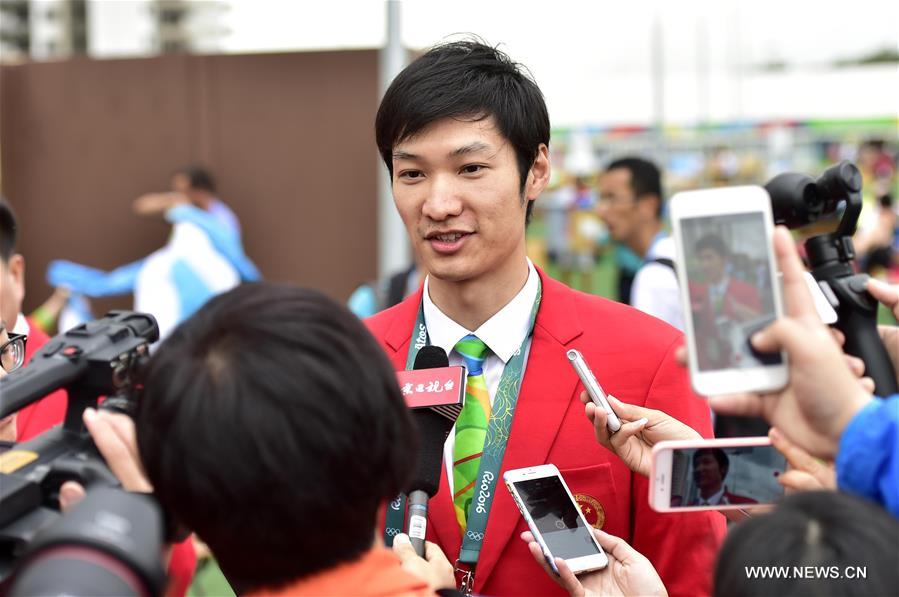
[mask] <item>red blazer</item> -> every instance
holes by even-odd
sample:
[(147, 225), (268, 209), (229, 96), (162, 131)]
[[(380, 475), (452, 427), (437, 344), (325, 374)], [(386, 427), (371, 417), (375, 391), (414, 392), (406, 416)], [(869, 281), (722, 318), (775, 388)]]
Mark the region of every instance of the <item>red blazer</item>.
[[(674, 363), (673, 352), (682, 342), (680, 333), (669, 325), (628, 306), (574, 291), (540, 272), (544, 295), (536, 320), (526, 370), (503, 463), (502, 471), (548, 463), (556, 464), (578, 501), (591, 508), (590, 523), (597, 519), (596, 509), (603, 510), (605, 532), (624, 538), (653, 562), (670, 594), (696, 595), (709, 592), (715, 555), (725, 532), (725, 518), (718, 513), (659, 514), (649, 509), (647, 478), (632, 474), (620, 460), (597, 443), (578, 396), (583, 389), (564, 352), (572, 347), (582, 351), (606, 391), (627, 402), (662, 410), (688, 424), (707, 438), (712, 434), (708, 405), (690, 391), (686, 370)], [(528, 529), (507, 491), (498, 483), (474, 582), (474, 592), (487, 595), (560, 594), (564, 593), (537, 565), (518, 535)], [(367, 324), (397, 369), (404, 369), (411, 335), (421, 297), (421, 289), (400, 304), (368, 319)], [(428, 537), (442, 548), (451, 562), (460, 554), (461, 538), (443, 469), (439, 493), (430, 501)]]

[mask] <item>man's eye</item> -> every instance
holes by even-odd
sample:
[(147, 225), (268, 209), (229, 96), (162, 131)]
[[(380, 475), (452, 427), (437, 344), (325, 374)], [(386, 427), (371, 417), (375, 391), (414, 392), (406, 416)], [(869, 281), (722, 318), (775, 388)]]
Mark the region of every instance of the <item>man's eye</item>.
[(397, 177), (406, 179), (413, 180), (421, 178), (423, 175), (421, 171), (413, 170), (407, 170), (399, 173)]
[(475, 174), (479, 172), (484, 169), (484, 166), (479, 164), (471, 164), (463, 167), (461, 171), (467, 174)]

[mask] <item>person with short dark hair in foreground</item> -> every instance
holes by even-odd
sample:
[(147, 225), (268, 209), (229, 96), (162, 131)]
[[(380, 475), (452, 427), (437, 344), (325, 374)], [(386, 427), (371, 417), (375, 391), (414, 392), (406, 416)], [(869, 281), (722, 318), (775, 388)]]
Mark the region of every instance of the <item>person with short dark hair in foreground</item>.
[[(417, 452), (415, 429), (389, 363), (362, 323), (346, 309), (319, 292), (283, 285), (263, 283), (242, 286), (215, 298), (177, 328), (155, 353), (147, 370), (137, 420), (137, 441), (142, 462), (161, 505), (206, 542), (238, 594), (277, 595), (427, 595), (442, 587), (453, 587), (452, 567), (432, 543), (426, 551), (430, 564), (398, 544), (400, 558), (383, 547), (376, 527), (380, 515), (409, 479)], [(431, 584), (408, 572), (404, 567), (430, 575)]]

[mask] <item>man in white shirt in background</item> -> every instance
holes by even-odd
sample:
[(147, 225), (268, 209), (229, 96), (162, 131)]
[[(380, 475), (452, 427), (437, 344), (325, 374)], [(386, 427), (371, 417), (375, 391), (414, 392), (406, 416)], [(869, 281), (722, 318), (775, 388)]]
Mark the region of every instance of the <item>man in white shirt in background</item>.
[(681, 331), (684, 327), (683, 316), (674, 266), (675, 250), (674, 242), (663, 228), (662, 219), (663, 195), (659, 169), (651, 162), (641, 158), (628, 157), (616, 160), (609, 164), (599, 180), (600, 199), (597, 208), (598, 214), (607, 226), (612, 239), (626, 246), (645, 260), (634, 280), (630, 296), (619, 298), (646, 313), (663, 320)]

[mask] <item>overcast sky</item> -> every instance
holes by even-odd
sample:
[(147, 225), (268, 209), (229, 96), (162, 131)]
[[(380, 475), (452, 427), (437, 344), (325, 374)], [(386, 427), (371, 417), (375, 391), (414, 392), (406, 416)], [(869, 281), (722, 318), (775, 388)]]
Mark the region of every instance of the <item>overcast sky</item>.
[[(761, 118), (782, 109), (771, 96), (779, 90), (802, 111), (808, 106), (810, 116), (881, 116), (895, 114), (899, 101), (899, 69), (893, 66), (859, 78), (823, 75), (824, 65), (838, 58), (854, 57), (879, 49), (899, 46), (899, 2), (894, 0), (810, 1), (770, 0), (698, 0), (610, 2), (606, 1), (542, 0), (405, 0), (401, 2), (402, 38), (407, 47), (421, 49), (461, 33), (474, 33), (506, 50), (514, 59), (527, 65), (546, 95), (555, 122), (563, 124), (648, 121), (652, 119), (652, 46), (660, 38), (665, 75), (665, 117), (673, 120)], [(223, 51), (244, 52), (379, 47), (385, 42), (386, 8), (381, 0), (227, 0), (230, 7), (223, 18), (231, 33), (220, 41)], [(761, 76), (747, 67), (773, 61), (786, 63), (796, 69), (789, 75)]]

